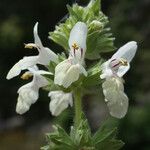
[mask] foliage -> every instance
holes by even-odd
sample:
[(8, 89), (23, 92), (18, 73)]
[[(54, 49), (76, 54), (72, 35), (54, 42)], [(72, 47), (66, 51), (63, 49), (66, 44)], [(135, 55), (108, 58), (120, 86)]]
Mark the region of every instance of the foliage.
[(63, 149), (68, 150), (105, 150), (103, 149), (110, 150), (118, 150), (125, 144), (120, 140), (118, 140), (116, 139), (117, 129), (112, 127), (108, 127), (108, 126), (107, 122), (101, 126), (99, 130), (93, 135), (92, 136), (91, 131), (87, 120), (83, 117), (78, 127), (77, 128), (73, 126), (71, 128), (70, 135), (67, 134), (66, 131), (59, 126), (54, 126), (55, 131), (53, 133), (49, 133), (47, 134), (47, 138), (48, 144), (40, 149), (45, 150), (59, 150)]

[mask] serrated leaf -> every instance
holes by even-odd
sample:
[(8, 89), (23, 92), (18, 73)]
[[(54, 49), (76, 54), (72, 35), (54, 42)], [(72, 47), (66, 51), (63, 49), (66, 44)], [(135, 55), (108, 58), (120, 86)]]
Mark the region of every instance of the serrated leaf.
[[(72, 16), (75, 21), (75, 22), (80, 21), (82, 21), (82, 16), (84, 11), (82, 7), (81, 7), (76, 4), (74, 4), (73, 7), (72, 7), (68, 5), (67, 4), (67, 8), (69, 12), (70, 16)], [(75, 12), (79, 11), (78, 12), (78, 13)]]
[(104, 141), (107, 140), (115, 139), (116, 137), (117, 132), (117, 128), (115, 127), (110, 127), (109, 124), (110, 123), (109, 120), (105, 122), (100, 126), (100, 127), (96, 133), (94, 134), (92, 139), (94, 142), (96, 144)]
[(101, 10), (101, 0), (95, 0), (97, 1), (91, 0), (87, 7), (92, 11), (93, 11), (95, 15), (98, 15), (100, 10)]
[(100, 58), (100, 53), (105, 52), (109, 52), (114, 50), (116, 48), (113, 45), (114, 38), (112, 38), (112, 34), (111, 33), (107, 33), (107, 31), (110, 29), (105, 29), (102, 31), (95, 31), (94, 33), (94, 31), (90, 34), (88, 35), (87, 40), (87, 49), (86, 58), (91, 59), (96, 59)]
[(69, 136), (64, 129), (59, 126), (55, 126), (55, 132), (47, 134), (47, 140), (50, 141), (50, 144), (51, 142), (54, 148), (54, 149), (58, 149), (62, 150), (59, 148), (63, 147), (66, 147), (67, 150), (72, 149), (74, 148), (74, 144), (70, 137)]
[(110, 130), (110, 129), (105, 128), (101, 128), (101, 129), (97, 131), (93, 137), (93, 139), (92, 139), (95, 144), (95, 145), (99, 143), (104, 142), (106, 140), (112, 139), (115, 138), (117, 130), (117, 128), (114, 128)]
[(99, 150), (105, 150), (103, 149), (110, 150), (119, 150), (124, 144), (121, 140), (117, 140), (116, 137), (117, 132), (117, 128), (115, 127), (110, 126), (110, 124), (109, 120), (105, 122), (100, 128), (93, 136), (92, 139), (96, 149)]
[(121, 140), (117, 140), (113, 139), (112, 140), (108, 140), (104, 142), (99, 143), (95, 146), (97, 150), (117, 150), (121, 149), (124, 145), (124, 144)]
[(75, 145), (79, 148), (84, 147), (84, 146), (91, 147), (91, 143), (92, 141), (91, 136), (91, 132), (87, 119), (86, 120), (82, 114), (82, 121), (81, 119), (80, 123), (78, 127), (72, 127), (71, 129), (70, 136), (73, 141), (74, 141)]

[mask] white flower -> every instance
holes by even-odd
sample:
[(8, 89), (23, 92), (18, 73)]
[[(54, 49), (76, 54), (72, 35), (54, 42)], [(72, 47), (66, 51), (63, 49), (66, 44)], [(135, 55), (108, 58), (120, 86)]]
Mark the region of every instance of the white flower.
[(86, 51), (86, 42), (87, 32), (87, 28), (86, 24), (82, 22), (79, 22), (75, 24), (75, 25), (72, 29), (70, 33), (69, 44), (70, 49), (70, 53), (69, 58), (58, 64), (55, 69), (55, 74), (54, 83), (60, 85), (64, 86), (66, 88), (70, 86), (71, 84), (79, 79), (80, 74), (87, 76), (87, 73), (84, 67), (83, 66), (85, 53)]
[(103, 64), (102, 65), (102, 73), (100, 76), (101, 79), (106, 79), (102, 85), (103, 91), (105, 98), (105, 100), (109, 109), (111, 115), (117, 118), (121, 118), (125, 116), (127, 112), (128, 106), (128, 98), (126, 94), (124, 92), (123, 80), (121, 77), (129, 70), (131, 61), (135, 55), (137, 49), (137, 45), (136, 42), (133, 41), (128, 43), (122, 47), (107, 61)]
[(105, 102), (106, 102), (109, 109), (110, 114), (114, 117), (118, 118), (122, 118), (126, 115), (128, 107), (128, 98), (126, 94), (124, 92), (124, 87), (122, 81), (122, 79), (118, 77), (111, 77), (113, 78), (108, 78), (102, 85), (103, 91), (105, 98)]
[(65, 88), (69, 87), (72, 83), (78, 80), (80, 74), (83, 73), (86, 77), (87, 75), (87, 73), (83, 66), (79, 64), (73, 64), (73, 59), (71, 58), (68, 59), (58, 64), (55, 69), (55, 74), (54, 83), (59, 85), (63, 85)]
[(130, 41), (132, 42), (129, 42), (120, 48), (111, 58), (102, 65), (102, 73), (100, 77), (101, 77), (101, 79), (107, 78), (108, 77), (117, 76), (121, 77), (128, 71), (130, 67), (130, 63), (133, 58), (135, 55), (137, 48), (137, 43), (134, 41)]
[(32, 67), (37, 64), (48, 65), (50, 61), (53, 61), (57, 63), (58, 61), (58, 56), (48, 48), (43, 46), (39, 37), (38, 34), (37, 27), (38, 29), (38, 23), (36, 23), (34, 27), (34, 32), (33, 30), (34, 36), (34, 43), (25, 44), (25, 48), (33, 48), (33, 47), (38, 49), (39, 53), (37, 56), (29, 56), (25, 57), (15, 64), (8, 73), (6, 78), (9, 79), (10, 79), (20, 74), (21, 71), (30, 68), (28, 67)]
[(52, 115), (57, 116), (69, 106), (69, 105), (72, 106), (73, 104), (72, 94), (70, 93), (65, 93), (62, 91), (53, 91), (49, 92), (49, 95), (48, 95), (51, 99), (49, 106), (50, 112), (51, 110)]
[(16, 111), (18, 114), (22, 114), (29, 110), (30, 106), (37, 101), (37, 100), (39, 96), (39, 88), (43, 87), (47, 85), (48, 85), (48, 81), (40, 74), (51, 74), (51, 73), (41, 70), (37, 70), (37, 67), (34, 66), (33, 68), (29, 68), (29, 71), (25, 73), (22, 77), (22, 78), (27, 79), (28, 79), (28, 76), (31, 77), (29, 76), (33, 75), (33, 79), (30, 83), (26, 84), (23, 86), (19, 88), (18, 93), (19, 94), (16, 107)]

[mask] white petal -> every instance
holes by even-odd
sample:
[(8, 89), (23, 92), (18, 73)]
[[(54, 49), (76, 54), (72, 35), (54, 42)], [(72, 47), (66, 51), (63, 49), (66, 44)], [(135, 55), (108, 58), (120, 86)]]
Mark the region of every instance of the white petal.
[(54, 83), (60, 85), (62, 85), (64, 79), (66, 74), (67, 70), (70, 68), (71, 64), (68, 59), (66, 60), (65, 60), (58, 64), (55, 68), (55, 72)]
[(34, 85), (33, 82), (31, 82), (19, 88), (18, 92), (20, 99), (26, 103), (30, 106), (31, 104), (35, 103), (39, 96), (38, 91), (39, 93), (39, 88)]
[(38, 70), (37, 66), (35, 69), (35, 66), (33, 67), (28, 68), (29, 72), (33, 73), (31, 74), (40, 75), (52, 75), (53, 73), (43, 70)]
[(107, 78), (103, 84), (102, 85), (103, 90), (106, 90), (111, 89), (109, 90), (114, 89), (116, 89), (114, 90), (121, 91), (119, 90), (124, 91), (123, 80), (121, 78), (117, 77), (110, 77), (112, 78)]
[(85, 23), (81, 22), (77, 22), (72, 29), (70, 33), (69, 42), (70, 49), (72, 49), (72, 46), (75, 42), (78, 46), (78, 47), (82, 48), (84, 52), (86, 49), (86, 43), (87, 31), (87, 27)]
[(26, 103), (23, 102), (21, 98), (20, 100), (20, 97), (18, 97), (18, 101), (16, 107), (16, 112), (21, 115), (22, 114), (23, 114), (29, 110), (30, 108), (30, 106)]
[(52, 115), (57, 116), (68, 107), (69, 104), (71, 107), (73, 102), (72, 98), (72, 94), (70, 93), (65, 93), (61, 91), (53, 91), (51, 92), (50, 92), (48, 96), (51, 97), (51, 101), (49, 105), (49, 108), (52, 114)]
[(82, 65), (78, 66), (80, 67), (80, 73), (83, 74), (85, 75), (83, 76), (87, 76), (87, 72), (83, 66)]
[(61, 86), (61, 85), (65, 87), (66, 88), (68, 88), (71, 84), (79, 79), (79, 75), (83, 73), (86, 77), (87, 75), (87, 73), (83, 66), (79, 64), (72, 64), (73, 59), (72, 61), (72, 59), (68, 59), (66, 60), (65, 60), (57, 65), (55, 69), (55, 74), (54, 83), (57, 84)]
[(123, 46), (113, 55), (111, 59), (123, 58), (127, 60), (128, 62), (132, 62), (131, 61), (135, 55), (137, 48), (137, 43), (134, 41), (130, 41), (132, 42), (129, 42)]
[(80, 71), (79, 65), (78, 64), (76, 65), (72, 65), (67, 71), (62, 84), (65, 88), (68, 88), (71, 84), (79, 79)]
[(37, 74), (34, 74), (33, 80), (34, 86), (35, 88), (35, 86), (39, 88), (46, 86), (49, 84), (48, 80), (46, 80), (46, 78), (41, 75)]
[(30, 57), (25, 57), (15, 64), (8, 73), (6, 78), (9, 79), (14, 78), (12, 77), (18, 76), (21, 72), (23, 70), (28, 69), (28, 68), (33, 66), (37, 63), (38, 57), (39, 56), (28, 56)]
[(34, 27), (33, 33), (34, 35), (34, 43), (40, 48), (44, 47), (43, 46), (41, 41), (38, 35), (38, 22), (37, 22)]
[(39, 96), (38, 91), (39, 89), (35, 87), (34, 88), (33, 82), (31, 82), (21, 87), (18, 91), (19, 96), (18, 97), (18, 101), (16, 107), (16, 112), (20, 114), (22, 114), (29, 110), (31, 105), (36, 102)]
[[(29, 71), (31, 72), (38, 71), (39, 69), (37, 65), (35, 65), (33, 66), (28, 68)], [(32, 71), (30, 71), (30, 70), (31, 70)]]
[(110, 113), (113, 117), (119, 118), (123, 118), (126, 114), (128, 109), (128, 98), (125, 94), (124, 92), (120, 91), (112, 90), (114, 91), (107, 91), (106, 98), (108, 100), (107, 105), (109, 109)]
[(38, 71), (41, 71), (35, 66), (31, 67), (33, 68), (29, 68), (29, 72), (33, 74), (33, 79), (30, 83), (26, 84), (18, 89), (18, 95), (19, 93), (18, 100), (16, 107), (16, 112), (20, 114), (22, 114), (29, 110), (31, 105), (36, 102), (39, 96), (39, 88), (44, 86), (48, 85), (48, 81), (41, 75), (40, 75)]
[(102, 79), (113, 76), (113, 73), (110, 67), (109, 66), (110, 61), (109, 60), (105, 62), (101, 65), (102, 73), (100, 76), (101, 80)]
[(38, 22), (37, 22), (34, 27), (34, 36), (35, 44), (37, 45), (39, 52), (39, 62), (37, 63), (44, 65), (48, 65), (50, 61), (54, 61), (56, 64), (58, 61), (58, 56), (52, 51), (50, 49), (43, 46), (41, 41), (38, 35)]
[(37, 74), (42, 75), (53, 75), (53, 73), (43, 70), (40, 70), (36, 72)]
[(111, 115), (117, 118), (121, 118), (124, 117), (127, 112), (128, 106), (128, 98), (124, 92), (124, 88), (122, 79), (117, 77), (118, 78), (112, 77), (114, 78), (107, 78), (105, 82), (102, 84), (103, 92), (105, 96), (105, 100), (107, 103), (107, 105), (109, 109)]
[(39, 62), (37, 63), (45, 65), (49, 65), (50, 61), (52, 61), (56, 63), (58, 63), (58, 56), (52, 51), (48, 48), (44, 47), (42, 47), (39, 52)]
[(121, 77), (130, 69), (130, 65), (129, 62), (127, 66), (120, 66), (117, 72), (117, 74), (120, 78)]

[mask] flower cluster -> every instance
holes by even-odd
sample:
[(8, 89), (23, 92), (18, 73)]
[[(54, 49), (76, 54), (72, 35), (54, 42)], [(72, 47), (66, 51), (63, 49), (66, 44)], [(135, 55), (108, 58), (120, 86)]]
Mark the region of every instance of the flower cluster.
[[(6, 79), (10, 79), (20, 74), (22, 70), (28, 70), (20, 77), (23, 79), (27, 79), (33, 76), (33, 78), (31, 82), (19, 88), (18, 93), (19, 94), (17, 103), (16, 108), (16, 112), (20, 114), (22, 114), (29, 110), (31, 105), (32, 104), (36, 102), (39, 96), (39, 89), (48, 85), (49, 84), (48, 80), (42, 75), (51, 75), (54, 73), (43, 70), (39, 70), (37, 66), (39, 64), (45, 66), (45, 68), (49, 65), (50, 61), (57, 63), (59, 62), (58, 60), (58, 56), (52, 51), (48, 48), (43, 46), (41, 41), (38, 35), (38, 23), (36, 23), (34, 27), (34, 43), (25, 44), (25, 48), (36, 48), (39, 52), (40, 53), (36, 56), (31, 56), (25, 57), (18, 62), (12, 67), (8, 73)], [(50, 107), (49, 107), (52, 114), (56, 116), (60, 114), (64, 109), (70, 105), (72, 106), (72, 97), (71, 93), (65, 93), (62, 91), (50, 91), (48, 95), (50, 97), (51, 97)]]
[[(45, 76), (45, 75), (54, 77), (54, 84), (61, 88), (57, 90), (49, 91), (48, 95), (51, 99), (49, 106), (52, 115), (57, 116), (65, 109), (70, 105), (71, 107), (73, 104), (73, 95), (72, 91), (66, 92), (62, 89), (67, 89), (74, 83), (79, 80), (81, 74), (85, 79), (88, 75), (88, 74), (85, 68), (85, 58), (87, 43), (88, 26), (83, 22), (77, 22), (70, 31), (68, 43), (69, 47), (69, 54), (68, 58), (62, 61), (59, 60), (59, 56), (52, 51), (48, 48), (43, 46), (41, 41), (38, 35), (38, 23), (35, 24), (33, 34), (34, 32), (34, 43), (25, 44), (25, 48), (36, 48), (40, 53), (36, 56), (31, 56), (25, 57), (15, 64), (8, 73), (7, 80), (19, 75), (23, 70), (28, 70), (20, 77), (23, 79), (27, 79), (33, 76), (33, 78), (31, 82), (19, 88), (18, 93), (19, 94), (16, 109), (16, 113), (22, 114), (29, 110), (31, 105), (36, 102), (39, 96), (39, 89), (49, 85), (49, 82)], [(128, 71), (130, 67), (130, 63), (134, 56), (137, 49), (137, 43), (133, 41), (126, 44), (117, 51), (110, 59), (99, 66), (99, 71), (101, 67), (102, 72), (99, 74), (101, 79), (106, 79), (102, 84), (103, 92), (105, 97), (105, 101), (107, 104), (111, 115), (115, 117), (120, 118), (124, 117), (127, 111), (128, 105), (128, 98), (124, 91), (123, 81), (122, 76)], [(51, 72), (47, 70), (40, 70), (38, 67), (39, 64), (45, 66), (45, 69), (47, 69), (50, 62), (54, 62), (56, 64), (55, 71)]]

